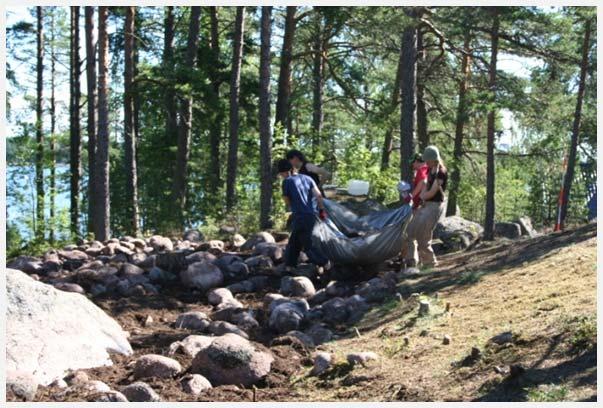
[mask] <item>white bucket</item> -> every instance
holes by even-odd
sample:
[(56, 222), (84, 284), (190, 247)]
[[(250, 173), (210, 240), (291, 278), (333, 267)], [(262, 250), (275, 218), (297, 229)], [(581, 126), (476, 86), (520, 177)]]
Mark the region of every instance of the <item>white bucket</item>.
[(370, 186), (369, 182), (360, 180), (350, 180), (348, 186), (347, 191), (348, 189), (348, 194), (356, 196), (367, 195), (369, 191), (369, 186)]

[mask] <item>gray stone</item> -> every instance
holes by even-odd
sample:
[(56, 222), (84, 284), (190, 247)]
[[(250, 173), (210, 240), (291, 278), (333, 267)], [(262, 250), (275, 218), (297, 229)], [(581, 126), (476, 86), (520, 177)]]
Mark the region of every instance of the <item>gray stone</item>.
[(490, 340), (490, 342), (501, 345), (506, 343), (510, 343), (513, 342), (513, 333), (510, 331), (506, 331), (508, 332), (504, 332), (492, 337)]
[(330, 296), (325, 288), (321, 288), (323, 289), (318, 290), (313, 296), (308, 299), (308, 302), (312, 305), (317, 305), (325, 302), (329, 300)]
[(285, 295), (290, 295), (298, 297), (309, 297), (313, 296), (316, 292), (314, 286), (310, 280), (306, 277), (299, 276), (297, 277), (290, 277), (286, 276), (281, 279), (280, 292)]
[(216, 262), (218, 258), (214, 255), (206, 251), (198, 251), (190, 254), (185, 257), (187, 263), (190, 264), (203, 261), (214, 263)]
[(522, 235), (526, 235), (532, 238), (538, 236), (538, 232), (533, 228), (531, 218), (527, 216), (521, 216), (517, 221), (517, 222), (520, 226), (522, 234)]
[(250, 274), (250, 270), (248, 265), (243, 262), (233, 262), (227, 266), (225, 272), (223, 271), (225, 275), (225, 279), (229, 281), (239, 281), (246, 278)]
[(260, 291), (266, 288), (269, 284), (269, 277), (267, 276), (262, 275), (258, 275), (256, 276), (252, 276), (247, 280), (253, 284), (253, 291)]
[(195, 357), (198, 352), (203, 349), (209, 346), (215, 337), (206, 336), (202, 335), (190, 335), (180, 341), (176, 341), (169, 346), (168, 354), (173, 355), (180, 351), (191, 357)]
[(131, 384), (123, 388), (122, 391), (123, 395), (127, 398), (129, 402), (157, 402), (162, 401), (160, 397), (147, 383), (138, 381)]
[(311, 337), (315, 345), (319, 345), (327, 342), (333, 340), (333, 335), (332, 331), (320, 324), (315, 324), (305, 331), (305, 335), (306, 334)]
[(8, 268), (16, 269), (29, 274), (43, 274), (43, 262), (38, 258), (27, 256), (21, 255), (7, 264)]
[(338, 297), (343, 297), (347, 295), (351, 290), (350, 285), (344, 282), (336, 281), (330, 281), (326, 287), (326, 292), (329, 296)]
[(177, 279), (177, 276), (172, 273), (165, 271), (160, 268), (156, 267), (154, 267), (149, 271), (148, 278), (153, 282), (158, 282), (160, 283), (165, 282), (169, 282)]
[(182, 283), (189, 288), (198, 288), (204, 292), (212, 288), (217, 287), (223, 284), (224, 278), (220, 269), (213, 264), (206, 261), (201, 261), (189, 265), (187, 269), (180, 272), (180, 278)]
[(35, 376), (29, 372), (13, 370), (6, 370), (6, 388), (7, 392), (10, 390), (18, 397), (22, 398), (27, 401), (33, 401), (36, 395), (38, 386), (38, 382)]
[(119, 275), (128, 278), (143, 275), (145, 271), (141, 268), (135, 265), (128, 263), (123, 263), (119, 271)]
[(457, 216), (452, 216), (450, 217), (445, 217), (440, 220), (434, 229), (433, 238), (441, 240), (447, 250), (454, 251), (465, 249), (477, 241), (483, 235), (483, 227), (477, 223), (469, 221)]
[(449, 335), (444, 335), (443, 340), (443, 344), (446, 345), (450, 344), (451, 340), (451, 336)]
[(226, 384), (239, 384), (247, 387), (256, 384), (269, 373), (274, 359), (271, 353), (259, 350), (247, 340), (240, 336), (230, 333), (216, 338), (209, 346), (198, 353), (191, 364), (190, 372), (204, 375), (214, 386)]
[(268, 310), (270, 306), (273, 301), (277, 299), (283, 299), (286, 297), (279, 293), (268, 293), (264, 295), (263, 300), (263, 308)]
[(338, 297), (329, 300), (321, 305), (318, 306), (322, 312), (324, 317), (324, 320), (330, 323), (335, 324), (342, 323), (346, 321), (349, 316), (349, 312), (346, 306), (345, 299)]
[(308, 335), (300, 331), (296, 330), (292, 330), (284, 334), (288, 336), (296, 338), (302, 342), (306, 347), (310, 348), (314, 348), (315, 344), (311, 336)]
[(263, 271), (270, 270), (274, 268), (274, 264), (271, 258), (267, 256), (263, 255), (256, 255), (258, 256), (253, 256), (245, 260), (245, 264), (250, 268), (257, 271)]
[(239, 282), (238, 282), (228, 285), (226, 288), (231, 291), (231, 293), (235, 294), (240, 293), (249, 293), (254, 291), (255, 287), (254, 283), (250, 280), (244, 280)]
[(204, 331), (208, 328), (210, 323), (208, 318), (206, 314), (202, 312), (198, 311), (190, 311), (192, 312), (181, 313), (177, 318), (175, 323), (175, 327), (179, 328), (195, 330)]
[(331, 365), (332, 358), (330, 353), (326, 352), (317, 352), (314, 357), (313, 368), (309, 375), (316, 376), (320, 375), (329, 369)]
[(171, 378), (182, 371), (182, 368), (179, 362), (171, 358), (155, 354), (148, 354), (140, 357), (135, 361), (133, 372), (134, 378), (137, 379), (153, 377), (160, 378)]
[(369, 302), (381, 302), (393, 294), (395, 289), (395, 285), (385, 281), (386, 280), (376, 277), (378, 278), (373, 278), (366, 282), (360, 285), (356, 291), (356, 293), (364, 298)]
[(173, 242), (169, 238), (157, 235), (150, 237), (149, 241), (148, 242), (151, 247), (156, 251), (158, 252), (171, 251), (173, 250)]
[(231, 241), (233, 245), (235, 248), (239, 248), (244, 245), (246, 241), (244, 237), (242, 235), (238, 234), (234, 234), (231, 239)]
[(84, 252), (74, 249), (72, 250), (59, 250), (58, 253), (60, 257), (66, 259), (64, 260), (73, 261), (85, 261), (89, 259), (88, 255)]
[(249, 337), (246, 332), (245, 332), (235, 325), (225, 321), (212, 321), (208, 328), (209, 332), (217, 336), (220, 336), (228, 333), (232, 333), (240, 336), (246, 339)]
[(102, 393), (95, 398), (93, 402), (129, 402), (125, 395), (120, 392), (113, 390), (110, 391)]
[(207, 295), (208, 301), (211, 305), (218, 305), (228, 299), (234, 299), (233, 295), (231, 291), (225, 288), (215, 288), (208, 291)]
[(287, 302), (280, 304), (274, 308), (270, 314), (269, 325), (271, 328), (279, 333), (285, 333), (299, 328), (304, 318), (305, 312), (299, 307), (292, 303)]
[(346, 357), (349, 364), (353, 365), (357, 364), (366, 365), (369, 361), (373, 361), (378, 359), (378, 355), (373, 352), (355, 352), (353, 353), (349, 353)]
[(495, 225), (495, 236), (502, 237), (510, 239), (518, 239), (521, 235), (521, 229), (520, 225), (516, 223), (506, 222), (496, 222)]
[(84, 296), (74, 293), (63, 292), (30, 278), (22, 272), (6, 268), (6, 308), (6, 369), (33, 373), (44, 386), (70, 369), (89, 368), (112, 364), (109, 352), (127, 355), (132, 354), (132, 349), (122, 328), (109, 316)]
[(203, 376), (199, 374), (189, 374), (185, 376), (179, 381), (184, 392), (194, 395), (198, 395), (205, 390), (212, 388), (211, 383)]
[(275, 299), (271, 302), (268, 308), (269, 313), (272, 313), (275, 308), (281, 304), (290, 303), (305, 313), (309, 310), (309, 305), (306, 299), (301, 298), (299, 299), (293, 298), (283, 297)]
[(216, 310), (220, 310), (234, 308), (238, 309), (239, 308), (243, 308), (244, 306), (241, 302), (234, 298), (228, 298), (223, 301), (223, 302), (216, 306)]
[(257, 244), (254, 248), (253, 253), (255, 255), (262, 255), (270, 257), (274, 261), (280, 261), (283, 257), (283, 248), (275, 243), (262, 242)]
[(252, 237), (247, 240), (241, 247), (241, 251), (248, 251), (254, 249), (256, 245), (263, 242), (268, 243), (274, 243), (276, 242), (274, 238), (270, 233), (264, 231), (256, 234)]
[(79, 293), (80, 294), (85, 294), (84, 290), (80, 285), (73, 283), (62, 282), (58, 282), (53, 285), (56, 289), (67, 292)]

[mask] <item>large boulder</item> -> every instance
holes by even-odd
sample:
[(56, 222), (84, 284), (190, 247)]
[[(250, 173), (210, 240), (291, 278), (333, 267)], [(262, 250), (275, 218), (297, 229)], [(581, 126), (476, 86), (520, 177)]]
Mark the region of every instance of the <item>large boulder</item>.
[(204, 292), (212, 288), (221, 286), (223, 284), (224, 278), (223, 274), (220, 269), (215, 265), (206, 261), (201, 261), (189, 265), (187, 269), (180, 272), (180, 277), (183, 284), (188, 287), (201, 289)]
[(510, 239), (516, 239), (520, 237), (522, 232), (521, 233), (521, 228), (519, 224), (515, 223), (507, 222), (497, 222), (495, 225), (495, 231), (494, 229), (495, 236), (502, 237)]
[(433, 234), (433, 238), (441, 240), (445, 249), (449, 251), (456, 251), (468, 248), (480, 238), (483, 233), (483, 227), (477, 223), (467, 220), (457, 216), (443, 217), (437, 224)]
[(85, 297), (79, 294), (64, 292), (32, 279), (22, 272), (6, 268), (7, 309), (6, 314), (6, 369), (32, 373), (42, 385), (47, 385), (58, 377), (63, 377), (68, 370), (112, 365), (109, 352), (132, 355), (132, 349), (127, 339), (127, 335), (115, 321)]
[(268, 352), (259, 350), (247, 340), (235, 334), (229, 333), (218, 337), (212, 342), (210, 346), (200, 351), (193, 360), (189, 372), (203, 375), (215, 386), (230, 384), (249, 386), (256, 384), (270, 372), (271, 365), (274, 360), (273, 356)]
[(395, 282), (392, 286), (391, 282), (386, 281), (378, 277), (370, 279), (369, 281), (363, 283), (356, 289), (356, 293), (361, 296), (365, 299), (370, 302), (380, 302), (394, 293), (395, 289)]
[(522, 216), (515, 222), (520, 225), (522, 235), (526, 235), (532, 238), (538, 236), (538, 232), (533, 227), (531, 218), (527, 216)]

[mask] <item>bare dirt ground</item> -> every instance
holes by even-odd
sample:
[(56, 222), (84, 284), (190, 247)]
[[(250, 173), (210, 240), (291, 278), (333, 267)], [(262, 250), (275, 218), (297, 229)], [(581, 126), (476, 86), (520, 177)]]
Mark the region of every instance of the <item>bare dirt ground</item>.
[[(270, 347), (276, 358), (271, 374), (255, 389), (238, 389), (232, 386), (215, 387), (194, 398), (181, 391), (178, 379), (148, 381), (165, 401), (557, 401), (561, 400), (596, 401), (596, 224), (588, 224), (574, 229), (535, 238), (484, 244), (471, 251), (441, 256), (439, 268), (423, 271), (419, 277), (402, 280), (397, 288), (405, 300), (393, 299), (370, 310), (355, 327), (337, 327), (338, 339), (317, 347), (336, 356), (333, 368), (319, 377), (308, 376), (312, 364), (311, 351), (300, 345), (285, 345)], [(95, 302), (130, 332), (134, 357), (113, 356), (114, 366), (85, 370), (91, 379), (100, 380), (117, 390), (132, 381), (130, 364), (138, 356), (150, 353), (165, 354), (172, 341), (180, 340), (193, 332), (171, 327), (178, 314), (190, 310), (211, 311), (204, 298), (173, 286), (154, 296), (123, 298), (95, 298)], [(56, 388), (42, 387), (36, 399), (44, 401), (86, 401), (92, 396), (67, 394)], [(381, 358), (364, 366), (352, 367), (345, 362), (346, 354), (353, 351), (374, 351)], [(236, 295), (246, 306), (261, 302), (263, 293)], [(423, 317), (416, 315), (420, 299), (430, 300), (430, 314)], [(274, 334), (260, 331), (251, 337), (268, 347)], [(488, 340), (504, 332), (511, 332), (512, 341), (499, 345)], [(175, 355), (185, 368), (190, 365), (190, 359), (182, 355)], [(471, 358), (473, 347), (479, 348), (479, 357)], [(151, 316), (154, 322), (145, 326), (146, 316)], [(444, 335), (449, 336), (449, 344), (444, 344)], [(259, 316), (260, 326), (266, 316)]]

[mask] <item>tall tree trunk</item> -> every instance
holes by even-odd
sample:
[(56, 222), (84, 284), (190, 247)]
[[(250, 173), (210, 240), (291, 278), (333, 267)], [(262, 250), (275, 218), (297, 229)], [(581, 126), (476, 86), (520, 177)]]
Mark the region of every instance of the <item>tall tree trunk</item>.
[(220, 105), (220, 89), (221, 81), (219, 73), (219, 64), (220, 52), (218, 22), (217, 7), (213, 6), (209, 7), (210, 17), (210, 37), (211, 59), (209, 73), (211, 83), (212, 97), (211, 105), (213, 110), (214, 118), (211, 123), (209, 133), (210, 156), (209, 171), (209, 176), (210, 180), (209, 185), (210, 195), (215, 203), (221, 183), (220, 176), (220, 137), (223, 119), (223, 111)]
[(79, 199), (81, 164), (81, 146), (80, 123), (80, 78), (79, 37), (79, 6), (71, 6), (71, 56), (70, 79), (71, 88), (70, 109), (71, 116), (70, 125), (70, 200), (71, 232), (73, 236), (79, 236)]
[[(381, 162), (381, 171), (385, 171), (389, 166), (390, 159), (390, 155), (392, 148), (393, 132), (394, 130), (392, 125), (388, 125), (385, 135), (384, 139), (384, 143), (382, 151)], [(389, 108), (386, 113), (386, 119), (395, 111), (400, 99), (400, 87), (402, 60), (403, 59), (399, 58), (396, 75), (394, 83), (394, 87), (391, 98), (391, 103)]]
[(95, 206), (96, 216), (94, 221), (95, 233), (96, 240), (105, 241), (110, 237), (110, 192), (109, 185), (110, 181), (109, 176), (109, 128), (108, 105), (108, 83), (109, 67), (107, 21), (108, 7), (99, 5), (98, 12), (98, 117), (96, 164), (95, 176), (98, 180), (95, 184), (95, 191), (97, 195)]
[(416, 31), (415, 24), (405, 28), (402, 35), (402, 43), (400, 56), (401, 68), (400, 90), (401, 106), (400, 139), (400, 157), (401, 179), (410, 183), (412, 178), (412, 173), (410, 163), (414, 148), (414, 130), (416, 94), (416, 56), (417, 52)]
[(272, 6), (262, 7), (261, 28), (261, 42), (260, 63), (259, 116), (260, 138), (260, 171), (261, 179), (260, 202), (260, 229), (266, 229), (271, 228), (272, 224), (270, 220), (270, 215), (272, 203), (272, 188), (271, 161), (272, 138), (270, 126), (270, 72), (271, 56), (270, 52), (271, 42), (271, 20)]
[(418, 53), (417, 66), (416, 93), (416, 108), (417, 130), (417, 136), (419, 148), (419, 151), (422, 151), (429, 145), (428, 122), (426, 106), (424, 100), (425, 77), (424, 76), (425, 71), (426, 51), (423, 46), (423, 34), (421, 30), (417, 30), (417, 49)]
[(576, 156), (579, 137), (582, 107), (585, 89), (585, 85), (588, 66), (588, 57), (590, 41), (592, 20), (588, 19), (585, 23), (585, 30), (582, 48), (582, 57), (580, 71), (580, 77), (576, 105), (574, 116), (571, 141), (567, 165), (567, 169), (564, 178), (563, 185), (562, 200), (559, 217), (559, 228), (563, 229), (564, 227), (569, 201), (570, 194), (573, 181), (576, 162)]
[(56, 8), (53, 8), (51, 15), (51, 41), (50, 45), (51, 69), (51, 86), (50, 109), (50, 117), (51, 121), (50, 134), (50, 142), (49, 146), (50, 154), (50, 201), (49, 240), (52, 245), (55, 241), (55, 212), (56, 190), (56, 157), (55, 142), (56, 138), (55, 134), (56, 130), (56, 112), (55, 89), (55, 78), (56, 72), (55, 61), (56, 57), (55, 50), (55, 18)]
[[(487, 122), (487, 171), (486, 194), (486, 203), (484, 233), (484, 240), (494, 240), (495, 196), (495, 159), (494, 155), (495, 141), (495, 121), (496, 109), (492, 108), (488, 113)], [(491, 58), (489, 70), (489, 87), (491, 98), (491, 103), (495, 103), (496, 81), (496, 71), (499, 36), (499, 13), (497, 8), (493, 6), (493, 23), (491, 37)]]
[(226, 206), (229, 211), (234, 207), (236, 196), (235, 188), (236, 186), (237, 164), (238, 147), (239, 115), (240, 76), (243, 53), (242, 41), (243, 41), (245, 6), (239, 6), (236, 13), (235, 28), (232, 63), (232, 67), (230, 91), (229, 146), (227, 168), (226, 193)]
[(43, 115), (43, 75), (44, 43), (43, 20), (43, 12), (42, 7), (38, 6), (37, 11), (37, 85), (36, 108), (36, 140), (37, 144), (35, 168), (36, 172), (36, 226), (35, 230), (36, 234), (36, 238), (40, 241), (44, 239), (44, 229), (45, 225), (44, 218), (44, 204), (45, 196), (43, 178), (44, 152)]
[[(186, 190), (188, 163), (190, 152), (191, 133), (192, 121), (192, 96), (186, 96), (182, 101), (180, 108), (180, 121), (178, 131), (178, 137), (176, 163), (174, 177), (173, 192), (176, 203), (180, 212), (181, 221), (183, 221), (184, 212), (186, 207)], [(194, 69), (196, 65), (199, 41), (200, 17), (201, 8), (198, 6), (192, 6), (191, 12), (185, 61), (185, 66), (190, 69)]]
[(126, 184), (126, 208), (127, 219), (129, 223), (127, 232), (135, 236), (138, 235), (138, 205), (137, 182), (136, 141), (134, 114), (134, 99), (133, 88), (134, 66), (134, 53), (135, 7), (129, 5), (126, 9), (126, 15), (124, 31), (124, 141)]
[(461, 69), (461, 79), (459, 85), (459, 96), (457, 109), (454, 148), (451, 175), (451, 185), (449, 191), (448, 203), (447, 205), (446, 216), (452, 216), (456, 214), (456, 210), (458, 199), (458, 193), (460, 186), (463, 137), (464, 126), (468, 118), (467, 97), (467, 90), (471, 72), (470, 66), (471, 62), (469, 57), (471, 36), (470, 32), (470, 28), (466, 28), (464, 39), (464, 53), (462, 58)]
[[(280, 124), (284, 132), (286, 128), (289, 134), (289, 126), (290, 120), (289, 116), (291, 88), (291, 66), (293, 54), (293, 43), (296, 26), (296, 20), (295, 15), (297, 8), (296, 6), (287, 6), (286, 11), (283, 43), (281, 53), (276, 106), (275, 119), (275, 128)], [(284, 142), (279, 135), (278, 145)]]
[(96, 167), (95, 163), (96, 151), (96, 77), (96, 46), (94, 42), (94, 7), (85, 6), (85, 30), (86, 52), (86, 68), (87, 90), (87, 126), (88, 144), (87, 148), (88, 154), (88, 232), (95, 231), (94, 225), (95, 215), (94, 205), (96, 200), (95, 187), (96, 179), (95, 175)]
[[(164, 70), (171, 69), (174, 63), (174, 32), (175, 28), (173, 6), (165, 6), (164, 33), (164, 44), (162, 62)], [(166, 141), (168, 145), (172, 145), (177, 139), (178, 126), (177, 121), (177, 105), (175, 95), (172, 88), (168, 87), (165, 93), (166, 131)]]
[(322, 131), (324, 116), (323, 107), (324, 85), (324, 49), (322, 16), (320, 12), (315, 9), (315, 29), (313, 47), (313, 108), (312, 131), (312, 149), (314, 154), (317, 154)]

